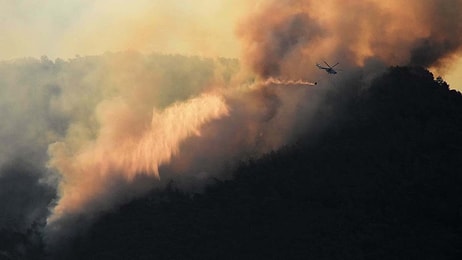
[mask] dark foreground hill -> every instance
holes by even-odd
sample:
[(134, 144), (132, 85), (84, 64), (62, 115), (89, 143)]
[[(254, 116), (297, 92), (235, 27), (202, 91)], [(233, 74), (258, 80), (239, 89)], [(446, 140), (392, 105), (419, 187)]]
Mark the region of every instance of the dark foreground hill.
[[(260, 159), (242, 163), (232, 180), (218, 181), (201, 194), (186, 194), (176, 189), (173, 183), (166, 191), (157, 192), (131, 203), (99, 220), (86, 235), (76, 240), (71, 251), (75, 259), (460, 259), (462, 252), (462, 97), (459, 92), (449, 90), (447, 84), (440, 79), (435, 80), (425, 69), (395, 67), (375, 80), (370, 87), (345, 97), (345, 93), (332, 94), (331, 100), (343, 99), (335, 109), (337, 119), (327, 124), (320, 134), (302, 137), (297, 144), (267, 155)], [(323, 117), (322, 107), (317, 116)]]
[[(164, 191), (158, 191), (130, 203), (98, 220), (88, 232), (76, 239), (69, 249), (66, 259), (460, 259), (462, 251), (462, 97), (460, 93), (449, 89), (444, 81), (434, 78), (428, 71), (418, 68), (396, 67), (373, 81), (370, 87), (351, 86), (348, 90), (329, 93), (327, 100), (333, 118), (324, 124), (322, 131), (313, 131), (301, 137), (297, 143), (258, 159), (241, 163), (232, 180), (218, 181), (199, 194), (189, 194), (176, 189), (174, 183)], [(0, 235), (5, 243), (16, 239), (28, 240), (21, 234)], [(320, 107), (314, 122), (323, 120), (327, 112)]]

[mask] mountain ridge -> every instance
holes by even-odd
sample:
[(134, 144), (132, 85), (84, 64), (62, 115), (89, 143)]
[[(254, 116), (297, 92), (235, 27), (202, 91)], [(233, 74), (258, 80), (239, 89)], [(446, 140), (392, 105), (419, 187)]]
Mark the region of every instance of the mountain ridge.
[[(216, 180), (201, 193), (188, 193), (178, 189), (173, 181), (163, 192), (159, 190), (128, 204), (98, 220), (88, 232), (76, 239), (70, 250), (73, 259), (237, 259), (309, 258), (318, 259), (452, 259), (461, 256), (462, 228), (458, 221), (462, 215), (462, 193), (459, 188), (462, 183), (462, 95), (448, 86), (441, 78), (434, 79), (431, 73), (420, 67), (393, 67), (373, 81), (369, 87), (354, 86), (333, 92), (329, 98), (335, 116), (318, 131), (302, 135), (296, 143), (265, 155), (258, 159), (250, 159), (241, 163), (230, 180)], [(313, 122), (322, 121), (327, 112), (320, 107)]]

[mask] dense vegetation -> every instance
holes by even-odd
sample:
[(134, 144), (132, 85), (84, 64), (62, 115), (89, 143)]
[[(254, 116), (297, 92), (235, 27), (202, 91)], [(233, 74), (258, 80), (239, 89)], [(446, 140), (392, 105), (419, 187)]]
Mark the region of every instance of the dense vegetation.
[[(313, 129), (301, 136), (298, 142), (258, 159), (242, 162), (230, 180), (216, 180), (201, 193), (193, 194), (180, 191), (173, 182), (163, 191), (158, 190), (100, 218), (89, 231), (76, 239), (70, 247), (65, 259), (460, 259), (462, 253), (462, 94), (453, 90), (440, 78), (434, 79), (432, 74), (422, 68), (394, 67), (373, 81), (370, 86), (344, 86), (329, 92), (324, 106), (319, 107), (313, 122), (322, 122), (322, 128)], [(0, 252), (20, 245), (36, 245), (23, 255), (47, 258), (37, 232), (33, 229), (24, 234), (19, 232), (3, 232), (0, 236)]]
[[(243, 162), (232, 180), (218, 181), (200, 194), (188, 194), (176, 189), (174, 182), (164, 191), (158, 191), (131, 203), (99, 220), (89, 232), (74, 243), (71, 254), (77, 259), (453, 259), (462, 256), (462, 127), (462, 97), (460, 93), (449, 89), (447, 84), (439, 78), (435, 80), (429, 72), (421, 68), (395, 67), (376, 79), (368, 89), (351, 88), (348, 95), (341, 91), (331, 94), (330, 101), (338, 103), (335, 107), (336, 120), (331, 120), (320, 134), (308, 133), (295, 144), (256, 160)], [(318, 117), (324, 117), (324, 111), (320, 107)]]

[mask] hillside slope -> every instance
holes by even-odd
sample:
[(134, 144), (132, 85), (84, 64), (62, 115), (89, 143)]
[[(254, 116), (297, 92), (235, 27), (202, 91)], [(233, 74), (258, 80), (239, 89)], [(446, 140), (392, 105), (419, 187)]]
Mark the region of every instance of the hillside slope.
[[(144, 198), (132, 202), (100, 219), (87, 234), (77, 239), (69, 252), (76, 259), (455, 259), (462, 256), (462, 226), (460, 220), (462, 215), (462, 97), (460, 93), (449, 89), (446, 83), (420, 68), (396, 67), (390, 69), (365, 89), (353, 86), (348, 92), (338, 91), (329, 97), (335, 116), (320, 133), (308, 133), (295, 144), (256, 160), (241, 163), (233, 179), (224, 181), (217, 180), (201, 194), (188, 194), (176, 189), (174, 182), (164, 191), (157, 191)], [(316, 116), (321, 120), (326, 113), (321, 106)]]

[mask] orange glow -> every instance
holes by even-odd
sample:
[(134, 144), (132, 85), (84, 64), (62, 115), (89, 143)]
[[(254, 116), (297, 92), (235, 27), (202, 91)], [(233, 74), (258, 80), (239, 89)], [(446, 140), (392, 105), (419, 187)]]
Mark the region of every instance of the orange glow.
[[(74, 9), (65, 4), (58, 5), (69, 15), (61, 15), (49, 4), (34, 3), (13, 5), (6, 18), (5, 38), (12, 40), (0, 42), (0, 57), (15, 57), (20, 54), (36, 56), (45, 55), (66, 58), (76, 55), (101, 55), (93, 57), (54, 63), (61, 74), (51, 81), (59, 90), (45, 105), (67, 120), (61, 127), (65, 130), (53, 136), (55, 143), (49, 145), (49, 167), (60, 175), (58, 200), (48, 224), (55, 224), (68, 216), (92, 215), (121, 203), (117, 195), (132, 199), (134, 194), (118, 195), (127, 189), (134, 193), (139, 189), (134, 184), (140, 177), (161, 178), (159, 167), (177, 161), (171, 168), (192, 174), (192, 165), (202, 163), (199, 153), (207, 153), (210, 166), (244, 154), (257, 156), (285, 145), (308, 124), (310, 112), (323, 101), (321, 96), (308, 100), (307, 88), (267, 87), (271, 85), (298, 85), (311, 86), (318, 82), (328, 85), (331, 77), (314, 65), (325, 60), (332, 64), (340, 61), (338, 78), (351, 76), (371, 64), (384, 67), (398, 65), (420, 65), (440, 69), (449, 65), (462, 50), (462, 26), (461, 22), (462, 0), (413, 0), (407, 1), (359, 0), (260, 0), (256, 2), (240, 0), (169, 1), (143, 0), (132, 2), (121, 0), (82, 1), (72, 0)], [(154, 62), (147, 53), (162, 53), (161, 62)], [(220, 61), (219, 56), (240, 57), (240, 61)], [(128, 51), (114, 55), (105, 52)], [(203, 57), (214, 57), (205, 62)]]
[(61, 197), (49, 221), (52, 222), (65, 214), (76, 213), (100, 194), (105, 192), (111, 179), (121, 177), (129, 182), (138, 174), (152, 175), (159, 177), (158, 168), (161, 164), (168, 163), (172, 157), (178, 154), (180, 144), (189, 137), (201, 135), (200, 127), (211, 121), (228, 115), (229, 111), (222, 98), (216, 95), (205, 94), (181, 103), (176, 103), (162, 111), (153, 111), (151, 121), (141, 133), (136, 134), (130, 133), (132, 112), (134, 111), (121, 100), (112, 100), (99, 107), (98, 120), (101, 126), (96, 139), (83, 146), (78, 150), (70, 152), (65, 143), (56, 143), (50, 147), (51, 160), (49, 165), (59, 170), (63, 178), (59, 188)]
[(324, 1), (306, 0), (276, 1), (263, 1), (258, 9), (239, 25), (238, 34), (243, 41), (242, 58), (251, 69), (263, 77), (303, 78), (306, 74), (306, 67), (322, 60), (340, 61), (346, 66), (363, 66), (368, 59), (372, 58), (380, 60), (388, 65), (396, 65), (417, 64), (427, 66), (433, 65), (442, 66), (443, 59), (461, 50), (462, 36), (462, 25), (456, 13), (462, 9), (462, 0), (450, 0), (442, 2), (413, 0), (408, 2), (371, 0), (357, 1), (329, 0)]

